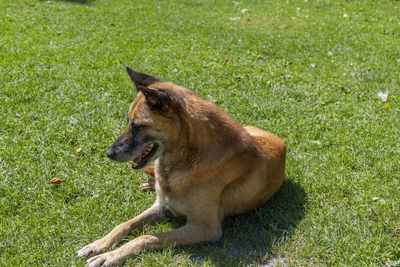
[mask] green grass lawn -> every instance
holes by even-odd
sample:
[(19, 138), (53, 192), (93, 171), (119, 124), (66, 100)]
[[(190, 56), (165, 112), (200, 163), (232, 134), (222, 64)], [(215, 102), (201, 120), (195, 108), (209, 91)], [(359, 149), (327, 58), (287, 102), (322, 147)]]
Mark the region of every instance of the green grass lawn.
[[(116, 225), (139, 214), (153, 203), (156, 193), (140, 191), (141, 182), (146, 179), (144, 174), (132, 170), (130, 164), (118, 164), (107, 159), (105, 151), (125, 128), (125, 115), (136, 91), (125, 71), (126, 66), (184, 86), (215, 102), (243, 125), (255, 125), (278, 135), (286, 141), (288, 149), (286, 180), (281, 190), (264, 206), (248, 214), (224, 219), (222, 239), (217, 243), (146, 252), (127, 262), (128, 266), (216, 265), (221, 266), (272, 264), (295, 266), (400, 266), (400, 1), (386, 0), (217, 1), (191, 0), (170, 1), (125, 0), (117, 1), (95, 0), (45, 1), (1, 0), (0, 9), (0, 266), (82, 266), (84, 261), (73, 257), (77, 250), (107, 233)], [(131, 237), (175, 228), (185, 222), (172, 221), (134, 233)], [(380, 91), (389, 93), (386, 103), (377, 96)], [(48, 183), (54, 176), (64, 180), (58, 185)]]

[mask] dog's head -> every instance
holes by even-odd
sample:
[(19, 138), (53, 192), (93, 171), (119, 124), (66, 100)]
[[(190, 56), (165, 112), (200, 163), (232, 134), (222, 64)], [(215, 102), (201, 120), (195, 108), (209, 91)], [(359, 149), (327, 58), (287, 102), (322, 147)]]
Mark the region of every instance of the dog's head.
[(183, 104), (183, 98), (173, 89), (174, 85), (168, 82), (164, 82), (152, 76), (134, 71), (127, 67), (127, 71), (131, 79), (137, 87), (137, 96), (131, 105), (126, 119), (128, 124), (125, 131), (113, 144), (106, 153), (110, 159), (122, 162), (132, 161), (132, 168), (139, 169), (144, 167), (152, 161), (158, 158), (165, 150), (169, 146), (178, 141), (181, 125), (179, 122), (179, 111)]

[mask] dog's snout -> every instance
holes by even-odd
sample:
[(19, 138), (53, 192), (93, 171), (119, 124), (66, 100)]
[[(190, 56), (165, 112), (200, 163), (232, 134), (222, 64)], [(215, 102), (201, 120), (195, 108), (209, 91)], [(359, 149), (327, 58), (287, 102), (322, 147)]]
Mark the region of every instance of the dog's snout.
[(107, 157), (113, 160), (122, 162), (121, 161), (128, 156), (129, 152), (127, 141), (128, 141), (124, 135), (123, 135), (117, 139), (106, 152)]
[(113, 151), (111, 147), (106, 153), (107, 157), (111, 159), (113, 159), (113, 158), (115, 155), (114, 151)]

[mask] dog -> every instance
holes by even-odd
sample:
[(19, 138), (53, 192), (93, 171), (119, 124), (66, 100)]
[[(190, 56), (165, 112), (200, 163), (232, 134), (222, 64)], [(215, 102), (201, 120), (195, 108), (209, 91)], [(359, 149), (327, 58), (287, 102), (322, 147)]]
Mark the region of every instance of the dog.
[[(273, 134), (252, 126), (243, 127), (223, 111), (214, 103), (205, 99), (185, 88), (133, 70), (127, 67), (126, 69), (137, 90), (137, 97), (130, 106), (127, 116), (127, 126), (124, 132), (112, 145), (106, 153), (110, 159), (120, 162), (132, 162), (133, 169), (142, 169), (154, 161), (154, 167), (148, 167), (144, 170), (155, 178), (148, 185), (156, 191), (156, 201), (151, 207), (136, 217), (115, 227), (110, 233), (79, 250), (76, 255), (81, 258), (87, 258), (86, 265), (91, 267), (102, 266), (121, 265), (128, 259), (146, 250), (218, 241), (222, 234), (221, 221), (224, 217), (247, 212), (265, 203), (280, 187), (284, 179), (286, 152), (286, 146), (283, 140)], [(143, 235), (114, 250), (104, 252), (110, 248), (115, 248), (122, 239), (136, 230), (141, 230), (144, 225), (159, 223), (170, 217), (186, 216), (186, 224), (175, 230), (148, 235)]]

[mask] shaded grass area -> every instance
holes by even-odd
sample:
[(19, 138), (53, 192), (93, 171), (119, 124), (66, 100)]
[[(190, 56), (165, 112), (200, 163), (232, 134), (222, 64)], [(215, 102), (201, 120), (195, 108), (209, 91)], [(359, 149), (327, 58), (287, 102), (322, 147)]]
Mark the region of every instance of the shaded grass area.
[[(287, 180), (279, 193), (267, 204), (251, 213), (225, 219), (223, 239), (216, 243), (144, 253), (129, 261), (127, 265), (241, 265), (265, 263), (277, 255), (288, 265), (398, 265), (400, 254), (400, 222), (399, 205), (400, 193), (399, 136), (400, 40), (399, 1), (254, 1), (250, 3), (237, 1), (98, 1), (0, 1), (0, 250), (0, 265), (83, 265), (73, 255), (77, 249), (107, 233), (116, 225), (139, 214), (154, 202), (154, 194), (140, 192), (139, 187), (145, 176), (131, 170), (129, 165), (117, 164), (106, 159), (105, 151), (124, 128), (124, 116), (136, 92), (124, 71), (125, 65), (180, 84), (215, 102), (243, 125), (255, 125), (281, 136), (288, 145)], [(179, 221), (146, 228), (144, 233), (167, 230), (183, 224)], [(377, 98), (378, 91), (389, 92), (386, 103)], [(55, 176), (65, 181), (59, 185), (52, 185), (47, 182)]]

